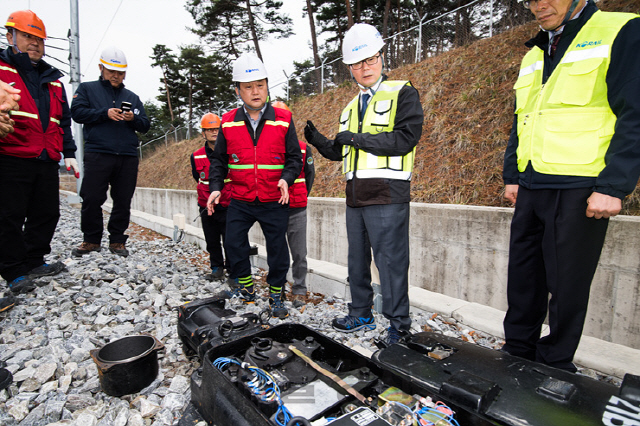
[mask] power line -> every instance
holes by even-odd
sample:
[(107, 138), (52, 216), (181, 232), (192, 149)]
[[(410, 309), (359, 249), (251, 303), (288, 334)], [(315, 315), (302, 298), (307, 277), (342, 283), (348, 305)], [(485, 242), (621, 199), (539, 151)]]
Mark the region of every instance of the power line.
[[(117, 14), (124, 0), (120, 0), (120, 2), (109, 23), (102, 37), (97, 45), (96, 49), (92, 55), (91, 59), (86, 63), (89, 64), (92, 64), (98, 50), (107, 33)], [(88, 70), (89, 65), (87, 65), (87, 67), (85, 70), (85, 74)]]

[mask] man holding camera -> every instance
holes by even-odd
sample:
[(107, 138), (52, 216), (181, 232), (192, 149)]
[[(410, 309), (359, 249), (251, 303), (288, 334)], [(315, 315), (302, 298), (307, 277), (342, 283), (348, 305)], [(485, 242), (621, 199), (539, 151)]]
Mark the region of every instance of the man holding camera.
[(71, 109), (72, 118), (77, 122), (83, 124), (84, 144), (84, 177), (80, 192), (82, 198), (81, 227), (84, 237), (82, 244), (72, 250), (72, 255), (79, 256), (95, 251), (99, 251), (103, 230), (102, 205), (107, 200), (107, 188), (111, 186), (110, 195), (113, 201), (113, 206), (108, 225), (109, 237), (109, 249), (112, 253), (125, 257), (129, 254), (125, 246), (128, 236), (124, 234), (129, 224), (131, 200), (136, 186), (138, 167), (137, 149), (139, 144), (136, 132), (146, 133), (150, 127), (150, 122), (146, 115), (143, 104), (137, 95), (124, 87), (123, 81), (126, 75), (127, 63), (124, 53), (116, 48), (107, 48), (101, 54), (99, 68), (101, 74), (99, 80), (80, 84), (73, 98)]

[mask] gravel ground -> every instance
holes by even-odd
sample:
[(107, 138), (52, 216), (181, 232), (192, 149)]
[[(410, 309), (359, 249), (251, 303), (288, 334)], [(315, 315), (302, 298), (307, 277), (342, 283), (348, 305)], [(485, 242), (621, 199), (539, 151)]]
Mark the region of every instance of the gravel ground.
[[(61, 214), (48, 262), (62, 261), (68, 270), (54, 277), (39, 278), (37, 290), (20, 297), (14, 308), (0, 315), (0, 361), (14, 376), (14, 382), (8, 389), (0, 392), (0, 425), (13, 426), (66, 425), (89, 426), (159, 426), (176, 424), (190, 399), (189, 376), (199, 363), (185, 356), (178, 336), (176, 307), (186, 302), (211, 296), (229, 288), (222, 282), (209, 282), (203, 278), (208, 271), (208, 254), (192, 244), (179, 243), (134, 224), (129, 227), (130, 238), (127, 245), (132, 255), (124, 259), (105, 250), (108, 241), (102, 240), (103, 251), (79, 258), (71, 257), (70, 250), (82, 241), (78, 209), (71, 207), (63, 199)], [(112, 397), (101, 391), (97, 367), (88, 352), (118, 338), (142, 333), (153, 334), (166, 347), (159, 355), (160, 371), (156, 380), (139, 393), (122, 397)], [(293, 322), (307, 325), (350, 347), (375, 351), (374, 339), (383, 337), (389, 322), (376, 313), (377, 328), (373, 331), (345, 334), (332, 331), (329, 325), (332, 318), (346, 313), (346, 302), (338, 297), (317, 295), (309, 296), (309, 303), (296, 310), (287, 302), (291, 315), (283, 322)], [(435, 331), (494, 349), (501, 347), (501, 339), (467, 328), (453, 319), (430, 313), (412, 313), (414, 331)], [(250, 311), (258, 312), (267, 307), (266, 299), (248, 307), (232, 300), (228, 305), (239, 313)], [(591, 370), (581, 369), (581, 373), (619, 384), (619, 379), (599, 375)], [(263, 281), (264, 271), (255, 270), (258, 281)], [(267, 289), (265, 283), (258, 283), (259, 294)], [(271, 319), (271, 324), (276, 325), (284, 321)]]

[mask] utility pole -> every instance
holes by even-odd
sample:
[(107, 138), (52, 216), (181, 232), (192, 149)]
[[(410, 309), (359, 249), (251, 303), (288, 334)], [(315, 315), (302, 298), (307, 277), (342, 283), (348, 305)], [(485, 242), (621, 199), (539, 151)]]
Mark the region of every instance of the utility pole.
[[(70, 29), (68, 35), (70, 51), (69, 62), (70, 60), (70, 82), (72, 86), (73, 93), (75, 93), (81, 81), (79, 47), (79, 17), (78, 0), (70, 0)], [(69, 202), (80, 203), (81, 199), (79, 195), (82, 182), (84, 175), (83, 159), (84, 143), (82, 128), (81, 124), (73, 122), (73, 129), (77, 148), (76, 157), (80, 172), (80, 177), (77, 181), (77, 196), (69, 198)]]

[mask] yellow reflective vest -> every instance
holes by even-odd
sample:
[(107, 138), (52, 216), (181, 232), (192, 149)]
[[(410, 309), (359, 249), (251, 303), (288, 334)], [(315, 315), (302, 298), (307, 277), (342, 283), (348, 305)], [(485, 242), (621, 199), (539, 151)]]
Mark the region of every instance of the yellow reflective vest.
[[(392, 131), (394, 127), (399, 95), (400, 90), (406, 85), (411, 85), (409, 81), (392, 81), (386, 80), (381, 82), (378, 89), (370, 100), (361, 124), (359, 120), (358, 108), (359, 94), (350, 102), (343, 111), (340, 117), (339, 131), (350, 131), (354, 133), (369, 133), (374, 134)], [(403, 180), (411, 180), (415, 154), (415, 148), (403, 156), (378, 156), (345, 144), (343, 148), (343, 172), (348, 180), (352, 179), (355, 173), (358, 178), (379, 178)]]
[(612, 45), (621, 28), (637, 14), (611, 13), (597, 11), (580, 30), (545, 84), (542, 83), (543, 77), (544, 52), (536, 46), (524, 56), (515, 86), (518, 141), (517, 156), (518, 171), (523, 172), (530, 160), (535, 171), (545, 174), (596, 177), (605, 166), (605, 156), (615, 127), (616, 117), (608, 104), (606, 78), (609, 65)]

